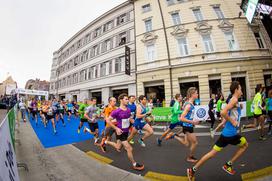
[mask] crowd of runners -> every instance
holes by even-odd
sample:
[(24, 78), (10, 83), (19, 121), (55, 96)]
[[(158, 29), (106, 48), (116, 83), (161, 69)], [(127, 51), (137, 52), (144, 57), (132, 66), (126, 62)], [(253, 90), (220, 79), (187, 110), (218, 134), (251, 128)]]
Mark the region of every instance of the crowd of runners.
[[(128, 158), (134, 170), (144, 170), (144, 164), (135, 161), (133, 155), (133, 145), (136, 141), (141, 147), (146, 147), (145, 140), (152, 136), (154, 132), (152, 126), (154, 119), (152, 112), (153, 107), (152, 101), (148, 101), (146, 96), (142, 95), (138, 97), (131, 95), (122, 94), (117, 98), (111, 96), (108, 100), (108, 104), (101, 108), (97, 106), (97, 98), (85, 99), (82, 103), (58, 101), (56, 98), (51, 101), (36, 101), (34, 98), (26, 103), (20, 100), (19, 107), (22, 113), (22, 118), (25, 122), (28, 111), (29, 119), (35, 121), (36, 125), (41, 123), (44, 127), (48, 127), (48, 122), (51, 121), (53, 128), (53, 134), (57, 134), (56, 122), (61, 121), (63, 126), (69, 123), (73, 117), (80, 120), (77, 130), (78, 135), (82, 132), (94, 135), (94, 144), (100, 148), (103, 152), (107, 152), (107, 147), (112, 146), (117, 152), (121, 152), (122, 146), (127, 153)], [(198, 143), (197, 137), (194, 131), (194, 126), (200, 124), (200, 121), (194, 118), (195, 104), (195, 100), (199, 98), (198, 91), (195, 87), (188, 88), (186, 98), (184, 103), (181, 94), (176, 94), (174, 103), (171, 110), (171, 122), (169, 126), (161, 136), (157, 138), (157, 145), (162, 146), (163, 140), (175, 139), (190, 150), (186, 156), (186, 161), (190, 162), (194, 165), (186, 170), (189, 181), (193, 178), (198, 169), (209, 159), (213, 157), (225, 147), (229, 144), (238, 146), (238, 149), (232, 158), (228, 159), (222, 168), (231, 175), (235, 174), (235, 170), (233, 169), (233, 165), (238, 158), (244, 153), (248, 146), (247, 139), (243, 136), (239, 135), (239, 131), (248, 128), (252, 128), (260, 126), (260, 140), (266, 140), (264, 126), (266, 120), (270, 120), (268, 134), (271, 134), (272, 112), (272, 90), (268, 92), (268, 100), (266, 104), (264, 93), (264, 89), (261, 85), (257, 85), (256, 92), (252, 105), (252, 111), (254, 114), (254, 123), (247, 125), (240, 125), (241, 111), (242, 108), (238, 101), (243, 94), (239, 82), (233, 81), (230, 86), (230, 94), (226, 101), (226, 106), (221, 106), (224, 99), (223, 94), (219, 95), (216, 105), (216, 112), (213, 112), (215, 101), (213, 96), (209, 104), (209, 113), (211, 121), (211, 136), (213, 137), (217, 130), (222, 129), (221, 134), (210, 151), (198, 160), (195, 156), (194, 157)], [(105, 127), (100, 135), (99, 130), (98, 121), (105, 121)], [(215, 116), (221, 123), (214, 129)], [(134, 140), (135, 135), (140, 134), (139, 140)], [(177, 127), (180, 131), (173, 131)]]

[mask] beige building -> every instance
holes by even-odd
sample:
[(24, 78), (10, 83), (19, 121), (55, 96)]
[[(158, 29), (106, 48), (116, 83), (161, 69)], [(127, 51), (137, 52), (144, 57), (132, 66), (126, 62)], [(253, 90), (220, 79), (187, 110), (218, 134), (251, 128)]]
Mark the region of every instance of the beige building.
[[(50, 85), (50, 94), (59, 96), (62, 99), (82, 101), (84, 98), (97, 97), (99, 102), (107, 102), (109, 96), (117, 96), (121, 93), (136, 94), (135, 65), (135, 50), (134, 27), (134, 19), (133, 4), (127, 1), (112, 9), (99, 17), (82, 29), (65, 43), (60, 49), (54, 52), (51, 72)], [(130, 70), (131, 68), (130, 75), (125, 74), (125, 46), (130, 47)]]
[(5, 80), (1, 83), (0, 84), (0, 96), (9, 95), (10, 95), (10, 94), (12, 90), (17, 88), (17, 84), (16, 81), (13, 80), (11, 76), (8, 76), (6, 80)]
[(248, 24), (247, 20), (243, 15), (239, 17), (240, 7), (240, 0), (138, 0), (134, 0), (136, 45), (137, 95), (143, 94), (163, 100), (164, 98), (168, 104), (171, 97), (180, 92), (185, 96), (188, 88), (192, 86), (199, 88), (201, 104), (206, 104), (210, 98), (211, 93), (216, 94), (222, 91), (226, 97), (229, 93), (229, 88), (231, 81), (237, 80), (241, 83), (244, 94), (243, 99), (250, 99), (254, 96), (256, 84), (265, 84), (266, 80), (271, 79), (272, 69), (272, 65), (271, 42), (261, 22), (256, 19), (252, 24)]

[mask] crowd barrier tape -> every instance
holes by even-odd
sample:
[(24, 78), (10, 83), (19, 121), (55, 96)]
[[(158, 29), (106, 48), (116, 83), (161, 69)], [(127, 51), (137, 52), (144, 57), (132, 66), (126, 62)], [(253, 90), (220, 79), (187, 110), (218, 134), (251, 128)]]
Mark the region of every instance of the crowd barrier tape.
[(0, 125), (0, 181), (20, 181), (19, 177), (16, 158), (15, 149), (15, 129), (17, 110), (17, 106), (14, 106), (8, 113)]

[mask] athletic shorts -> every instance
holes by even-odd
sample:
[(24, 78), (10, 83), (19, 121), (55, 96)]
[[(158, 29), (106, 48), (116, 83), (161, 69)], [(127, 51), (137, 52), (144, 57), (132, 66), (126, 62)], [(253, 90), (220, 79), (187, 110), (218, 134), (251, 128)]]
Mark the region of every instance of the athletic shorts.
[(95, 132), (96, 129), (98, 129), (98, 123), (89, 123), (89, 125), (91, 132)]
[(133, 125), (133, 127), (134, 127), (138, 130), (142, 130), (143, 128), (147, 123), (146, 122), (136, 121), (135, 121)]
[(244, 136), (243, 138), (242, 136), (237, 134), (237, 135), (230, 137), (226, 137), (222, 135), (219, 138), (216, 142), (213, 148), (214, 150), (219, 151), (220, 151), (229, 144), (234, 145), (242, 146), (247, 142)]
[(46, 119), (49, 120), (53, 119), (54, 117), (54, 115), (46, 115)]
[(267, 115), (267, 114), (266, 110), (262, 110), (262, 115), (265, 115), (263, 116)]
[(221, 116), (220, 112), (216, 112), (217, 118), (220, 118)]
[(116, 140), (125, 141), (127, 141), (128, 136), (128, 132), (124, 132), (120, 135), (117, 135), (116, 133)]
[(270, 110), (269, 109), (268, 114), (270, 118), (270, 121), (272, 121), (272, 110)]
[(80, 122), (89, 122), (87, 121), (89, 120), (85, 119), (80, 118)]
[(171, 130), (175, 128), (177, 126), (183, 126), (182, 122), (178, 121), (180, 122), (175, 123), (171, 123), (169, 126), (169, 130), (170, 128)]
[(31, 112), (33, 116), (37, 115), (37, 110), (34, 111), (33, 109)]
[(69, 110), (66, 112), (73, 114), (75, 113), (71, 111), (73, 110)]
[(194, 132), (194, 128), (192, 127), (183, 126), (183, 133), (186, 134), (186, 132), (193, 133)]
[(59, 113), (64, 114), (64, 110), (59, 110)]
[(258, 119), (261, 115), (262, 117), (262, 114), (254, 114), (254, 118)]

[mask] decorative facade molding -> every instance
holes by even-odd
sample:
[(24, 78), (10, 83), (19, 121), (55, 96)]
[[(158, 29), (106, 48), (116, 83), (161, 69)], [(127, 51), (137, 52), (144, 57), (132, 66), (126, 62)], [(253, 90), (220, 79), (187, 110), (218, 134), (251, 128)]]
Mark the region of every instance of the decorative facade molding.
[(158, 35), (155, 35), (154, 32), (150, 32), (146, 33), (141, 41), (146, 44), (149, 43), (154, 43), (158, 37)]
[(210, 34), (211, 32), (212, 26), (207, 23), (208, 22), (202, 21), (197, 23), (197, 27), (194, 29), (197, 31), (202, 35)]
[(234, 27), (234, 25), (230, 23), (230, 22), (226, 20), (222, 20), (218, 26), (223, 32), (232, 32)]
[(260, 27), (258, 22), (257, 21), (253, 19), (252, 23), (250, 24), (248, 24), (254, 33), (258, 33), (260, 31)]
[(173, 32), (171, 32), (172, 35), (178, 38), (179, 37), (185, 37), (189, 31), (189, 29), (184, 29), (186, 28), (182, 25), (178, 25), (180, 26), (175, 26)]

